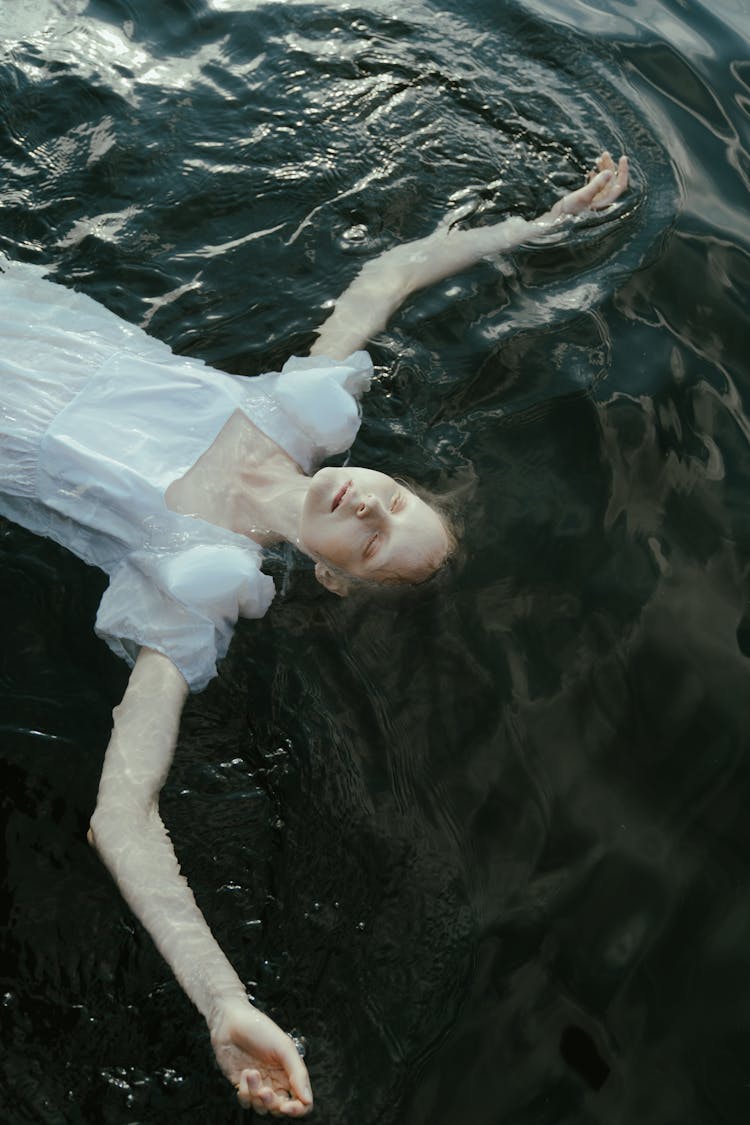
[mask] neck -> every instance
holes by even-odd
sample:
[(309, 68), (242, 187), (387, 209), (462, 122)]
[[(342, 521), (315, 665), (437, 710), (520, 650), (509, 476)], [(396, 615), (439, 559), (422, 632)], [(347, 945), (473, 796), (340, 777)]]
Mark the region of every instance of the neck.
[(265, 488), (256, 491), (258, 511), (254, 513), (253, 528), (235, 528), (256, 538), (259, 531), (267, 541), (283, 539), (295, 546), (300, 547), (299, 531), (304, 503), (310, 486), (310, 478), (297, 472), (288, 475), (282, 474), (267, 482)]

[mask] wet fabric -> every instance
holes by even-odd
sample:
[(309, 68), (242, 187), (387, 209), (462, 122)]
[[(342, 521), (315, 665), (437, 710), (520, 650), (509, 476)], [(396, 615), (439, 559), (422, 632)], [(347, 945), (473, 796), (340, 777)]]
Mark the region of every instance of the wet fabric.
[(140, 646), (147, 645), (169, 655), (194, 691), (206, 686), (227, 649), (237, 617), (262, 617), (274, 596), (273, 579), (261, 571), (262, 549), (251, 540), (201, 519), (172, 511), (165, 502), (166, 489), (196, 463), (237, 409), (308, 472), (324, 457), (345, 451), (359, 430), (358, 396), (370, 386), (371, 361), (362, 351), (341, 362), (318, 357), (289, 359), (281, 371), (249, 379), (219, 372), (197, 359), (175, 356), (168, 347), (89, 298), (45, 280), (40, 268), (7, 262), (0, 282), (3, 297), (0, 329), (7, 351), (0, 364), (0, 513), (35, 532), (53, 539), (111, 576), (97, 615), (96, 630), (116, 653), (132, 664)]

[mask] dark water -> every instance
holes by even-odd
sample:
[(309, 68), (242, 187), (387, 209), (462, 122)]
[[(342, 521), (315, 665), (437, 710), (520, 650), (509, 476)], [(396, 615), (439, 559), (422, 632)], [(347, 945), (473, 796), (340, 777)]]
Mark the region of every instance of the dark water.
[[(185, 871), (216, 934), (263, 1007), (306, 1038), (320, 1125), (687, 1125), (750, 1120), (750, 682), (748, 376), (750, 25), (745, 0), (617, 2), (254, 3), (250, 0), (3, 0), (0, 58), (0, 249), (50, 269), (181, 350), (250, 376), (301, 350), (361, 261), (394, 241), (424, 235), (454, 202), (474, 203), (473, 223), (544, 208), (604, 146), (632, 154), (635, 184), (620, 222), (598, 221), (565, 243), (523, 249), (414, 298), (372, 348), (379, 372), (353, 458), (441, 487), (457, 481), (467, 506), (466, 565), (438, 601), (368, 607), (331, 604), (300, 571), (264, 622), (243, 624), (217, 682), (191, 701), (162, 807)], [(127, 674), (90, 631), (104, 579), (53, 545), (2, 523), (2, 785), (6, 877), (3, 892), (0, 1119), (5, 1124), (235, 1122), (241, 1116), (214, 1064), (202, 1024), (84, 842), (113, 707)]]

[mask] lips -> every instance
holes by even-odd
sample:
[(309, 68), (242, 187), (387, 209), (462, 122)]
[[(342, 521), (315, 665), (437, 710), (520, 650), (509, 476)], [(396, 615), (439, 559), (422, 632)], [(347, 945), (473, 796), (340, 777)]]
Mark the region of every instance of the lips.
[(335, 495), (331, 508), (332, 513), (338, 508), (342, 502), (346, 494), (349, 490), (352, 484), (352, 481), (348, 481)]

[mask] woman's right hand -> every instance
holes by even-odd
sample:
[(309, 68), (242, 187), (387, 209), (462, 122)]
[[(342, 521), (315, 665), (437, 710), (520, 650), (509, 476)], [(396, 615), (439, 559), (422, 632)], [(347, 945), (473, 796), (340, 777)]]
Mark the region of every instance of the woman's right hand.
[(563, 196), (551, 209), (547, 217), (553, 219), (558, 219), (579, 214), (587, 210), (601, 210), (612, 205), (628, 187), (629, 174), (628, 159), (626, 155), (621, 156), (616, 167), (609, 152), (604, 151), (598, 158), (594, 170), (589, 173), (586, 185)]
[(291, 1038), (270, 1019), (248, 1003), (234, 1002), (224, 1008), (211, 1027), (211, 1042), (220, 1067), (237, 1092), (238, 1099), (243, 1108), (252, 1108), (256, 1114), (295, 1118), (305, 1116), (312, 1109), (313, 1097), (306, 1067)]

